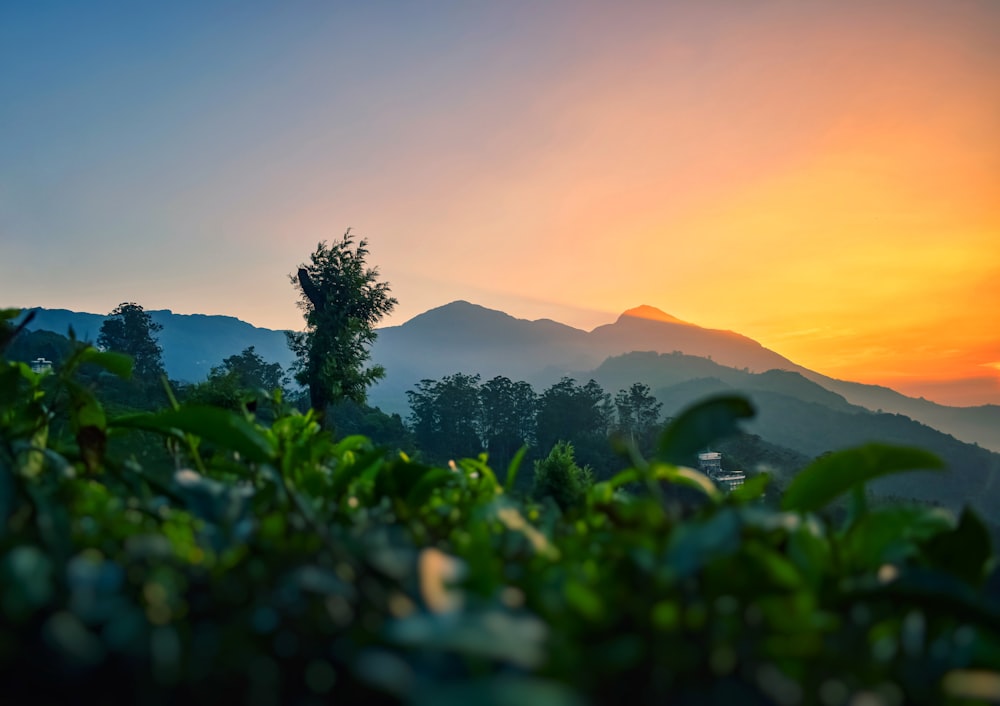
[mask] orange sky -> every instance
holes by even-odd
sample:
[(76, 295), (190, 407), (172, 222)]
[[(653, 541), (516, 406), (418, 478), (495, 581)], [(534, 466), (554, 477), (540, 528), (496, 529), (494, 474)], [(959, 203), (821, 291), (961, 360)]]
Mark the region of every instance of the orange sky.
[[(111, 12), (94, 17), (24, 12), (0, 16), (0, 64), (18, 67), (0, 78), (0, 100), (16, 108), (0, 116), (1, 303), (108, 311), (122, 299), (181, 312), (225, 313), (277, 329), (301, 323), (287, 276), (321, 239), (338, 237), (348, 225), (370, 240), (371, 255), (401, 303), (390, 324), (459, 298), (529, 318), (549, 317), (586, 329), (610, 321), (623, 310), (644, 302), (700, 325), (738, 331), (814, 370), (955, 404), (1000, 403), (1000, 101), (1000, 4), (993, 0), (745, 1), (636, 2), (447, 4), (431, 9), (371, 6), (298, 12), (246, 8), (238, 15), (200, 13), (195, 3), (180, 3), (147, 20)], [(32, 53), (63, 31), (62, 56)]]

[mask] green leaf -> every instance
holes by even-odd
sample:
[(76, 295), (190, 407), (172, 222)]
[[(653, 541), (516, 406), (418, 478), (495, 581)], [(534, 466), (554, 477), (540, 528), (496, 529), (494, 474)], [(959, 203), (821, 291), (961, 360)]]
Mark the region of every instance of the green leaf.
[(667, 481), (679, 485), (683, 485), (702, 492), (709, 498), (716, 499), (720, 497), (720, 492), (712, 480), (699, 471), (683, 466), (674, 466), (658, 463), (654, 463), (651, 467), (654, 479)]
[(685, 410), (665, 428), (659, 439), (658, 454), (662, 459), (675, 464), (689, 463), (694, 455), (713, 442), (740, 432), (738, 421), (754, 417), (755, 411), (748, 400), (738, 396), (719, 396), (704, 400)]
[(183, 406), (175, 410), (132, 415), (116, 419), (111, 423), (112, 427), (137, 429), (168, 434), (178, 431), (194, 435), (228, 450), (235, 451), (251, 461), (262, 462), (269, 460), (274, 456), (275, 450), (267, 437), (243, 417), (227, 410), (206, 406)]
[(788, 538), (787, 549), (788, 558), (797, 566), (805, 579), (814, 587), (819, 586), (825, 575), (832, 571), (832, 556), (831, 547), (815, 522), (815, 518), (811, 518), (814, 524), (810, 525), (804, 522), (791, 531)]
[(690, 522), (678, 526), (670, 538), (667, 553), (667, 563), (677, 575), (683, 577), (692, 575), (714, 558), (731, 554), (740, 548), (741, 522), (735, 511), (730, 507), (713, 515), (703, 522), (699, 523)]
[(435, 489), (448, 483), (454, 476), (453, 471), (435, 468), (426, 472), (412, 488), (406, 496), (406, 504), (415, 508), (420, 506), (428, 500)]
[(923, 548), (924, 554), (934, 565), (962, 578), (974, 585), (980, 584), (985, 577), (987, 565), (992, 555), (991, 537), (988, 530), (979, 517), (966, 507), (962, 513), (957, 526), (951, 531), (938, 534), (930, 539)]
[(867, 445), (834, 453), (815, 461), (793, 478), (782, 500), (782, 509), (804, 512), (813, 511), (826, 505), (855, 486), (881, 476), (907, 471), (920, 470), (944, 470), (944, 463), (935, 455), (919, 449), (873, 443)]
[(416, 613), (388, 624), (386, 633), (390, 641), (424, 652), (441, 651), (505, 662), (524, 669), (533, 669), (543, 664), (546, 658), (545, 645), (548, 629), (545, 623), (532, 615), (515, 615), (496, 609), (486, 609), (476, 612), (464, 612), (460, 615)]
[(991, 631), (995, 636), (1000, 637), (1000, 613), (992, 602), (984, 601), (981, 593), (954, 575), (941, 571), (913, 568), (906, 570), (890, 582), (873, 586), (865, 586), (846, 593), (845, 601), (854, 602), (871, 597), (887, 599), (893, 606), (897, 614), (902, 614), (911, 607), (919, 609), (932, 620), (957, 620)]
[(132, 357), (126, 354), (108, 351), (101, 351), (92, 347), (88, 347), (80, 353), (80, 363), (93, 363), (123, 379), (129, 379), (132, 374), (134, 361)]
[[(645, 473), (634, 467), (620, 472), (607, 481), (598, 484), (614, 489), (627, 484), (639, 482), (648, 476), (654, 480), (668, 482), (686, 486), (700, 491), (710, 498), (719, 498), (719, 491), (713, 481), (699, 471), (682, 466), (677, 466), (665, 463), (653, 462)], [(592, 495), (596, 500), (608, 492), (602, 488), (599, 495)]]
[(533, 677), (504, 675), (478, 679), (473, 681), (432, 682), (411, 696), (413, 706), (466, 706), (471, 703), (480, 706), (582, 706), (585, 702), (566, 686), (554, 681), (546, 681)]
[(91, 391), (73, 380), (68, 380), (67, 387), (72, 404), (72, 422), (75, 429), (91, 426), (96, 427), (102, 430), (106, 427), (106, 418), (103, 408)]
[(528, 446), (524, 445), (518, 450), (508, 466), (506, 479), (504, 487), (507, 492), (512, 492), (520, 466), (528, 450)]
[(755, 500), (763, 495), (771, 479), (768, 474), (764, 473), (747, 478), (743, 485), (737, 487), (730, 492), (729, 497), (738, 502), (747, 502)]
[(386, 456), (382, 449), (373, 449), (364, 455), (356, 458), (350, 463), (338, 464), (334, 469), (330, 489), (331, 497), (338, 499), (345, 493), (354, 479), (361, 476), (370, 469), (382, 467)]
[(453, 471), (436, 468), (417, 463), (398, 461), (382, 468), (376, 477), (374, 491), (377, 497), (389, 497), (399, 499), (414, 507), (429, 498), (433, 489), (448, 482), (456, 476)]
[(460, 459), (457, 463), (458, 467), (465, 473), (468, 478), (481, 478), (483, 483), (494, 489), (498, 486), (495, 474), (492, 470), (485, 462), (485, 455), (477, 459), (468, 458)]
[(954, 522), (951, 513), (935, 508), (898, 506), (886, 508), (860, 516), (843, 538), (841, 548), (842, 560), (859, 570), (874, 570), (887, 563), (895, 564), (900, 563), (918, 553), (918, 543), (946, 531), (950, 530)]

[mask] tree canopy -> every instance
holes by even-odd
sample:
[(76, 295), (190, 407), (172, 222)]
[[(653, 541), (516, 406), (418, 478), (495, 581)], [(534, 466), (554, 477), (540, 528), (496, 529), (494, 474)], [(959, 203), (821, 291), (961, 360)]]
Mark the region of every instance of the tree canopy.
[(305, 331), (288, 333), (289, 345), (297, 359), (294, 365), (295, 379), (309, 388), (311, 407), (322, 413), (330, 403), (344, 399), (365, 402), (367, 387), (385, 375), (384, 369), (379, 365), (365, 366), (370, 357), (369, 347), (376, 337), (375, 324), (395, 307), (397, 300), (389, 295), (389, 283), (380, 282), (377, 268), (366, 267), (367, 242), (364, 238), (356, 242), (349, 228), (340, 240), (328, 245), (325, 241), (320, 242), (307, 263), (302, 264), (290, 278), (300, 295), (299, 306), (302, 310), (306, 324)]
[(110, 313), (101, 326), (98, 338), (98, 345), (106, 350), (125, 353), (134, 359), (133, 374), (136, 379), (147, 382), (157, 381), (164, 372), (162, 357), (162, 349), (154, 335), (162, 330), (162, 325), (154, 322), (148, 312), (141, 306), (132, 302), (125, 302), (120, 304)]
[(269, 363), (255, 351), (255, 346), (249, 346), (239, 354), (230, 356), (224, 359), (221, 365), (213, 367), (207, 379), (191, 388), (188, 399), (193, 402), (214, 405), (230, 409), (239, 409), (242, 405), (253, 403), (259, 398), (269, 396), (276, 390), (283, 389), (284, 373), (279, 363)]

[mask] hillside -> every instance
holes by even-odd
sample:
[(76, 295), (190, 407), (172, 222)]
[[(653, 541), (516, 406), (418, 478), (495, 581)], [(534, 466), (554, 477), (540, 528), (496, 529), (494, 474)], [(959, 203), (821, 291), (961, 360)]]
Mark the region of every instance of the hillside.
[[(633, 356), (614, 382), (601, 383), (612, 389), (641, 379), (658, 388), (697, 378), (717, 378), (738, 389), (769, 390), (844, 411), (844, 406), (860, 406), (870, 410), (902, 414), (969, 443), (1000, 452), (1000, 405), (958, 408), (908, 397), (887, 388), (837, 380), (807, 369), (735, 332), (703, 328), (646, 305), (625, 312), (614, 322), (588, 332), (547, 319), (528, 321), (461, 300), (422, 313), (401, 325), (382, 328), (372, 350), (373, 361), (386, 367), (387, 377), (370, 391), (370, 402), (388, 411), (407, 413), (406, 391), (425, 378), (435, 379), (455, 372), (478, 373), (485, 378), (501, 375), (529, 381), (537, 387), (546, 386), (567, 374), (586, 377), (610, 374), (599, 370), (607, 358), (637, 352), (648, 357)], [(168, 373), (177, 380), (202, 380), (213, 365), (251, 345), (267, 360), (288, 366), (292, 360), (283, 332), (255, 327), (232, 317), (178, 314), (158, 309), (149, 314), (164, 327), (159, 336)], [(105, 315), (40, 309), (30, 328), (65, 333), (71, 324), (80, 338), (95, 340)], [(672, 364), (654, 371), (656, 356), (675, 353)], [(751, 373), (768, 373), (768, 377), (753, 377)]]
[[(154, 322), (163, 326), (157, 338), (163, 350), (163, 362), (169, 376), (174, 379), (189, 382), (200, 381), (206, 377), (213, 366), (219, 365), (226, 357), (237, 354), (249, 346), (254, 346), (257, 353), (270, 362), (277, 362), (286, 368), (292, 361), (292, 355), (287, 345), (284, 332), (256, 327), (237, 318), (219, 315), (177, 314), (169, 310), (150, 310), (149, 314)], [(27, 330), (44, 330), (66, 335), (71, 327), (79, 340), (96, 342), (105, 315), (64, 310), (34, 308), (35, 316)]]

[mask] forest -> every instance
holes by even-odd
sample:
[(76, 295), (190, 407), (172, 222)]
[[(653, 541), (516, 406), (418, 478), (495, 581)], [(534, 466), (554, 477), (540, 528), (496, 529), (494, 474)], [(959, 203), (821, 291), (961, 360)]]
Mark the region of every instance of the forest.
[[(940, 459), (923, 450), (877, 442), (812, 458), (792, 458), (740, 429), (755, 413), (750, 401), (738, 394), (711, 395), (667, 420), (648, 387), (639, 382), (611, 394), (596, 383), (564, 379), (539, 393), (523, 382), (456, 373), (412, 389), (408, 420), (366, 406), (364, 389), (382, 373), (364, 365), (373, 325), (394, 303), (350, 236), (318, 249), (292, 279), (303, 301), (306, 330), (289, 340), (299, 359), (290, 379), (250, 349), (221, 361), (201, 384), (178, 386), (164, 377), (153, 326), (140, 306), (125, 302), (109, 315), (96, 345), (25, 329), (14, 309), (0, 314), (0, 668), (4, 703), (160, 703), (573, 704), (634, 703), (857, 704), (986, 704), (1000, 697), (1000, 577), (988, 527), (975, 512), (872, 500), (865, 488), (878, 478), (943, 467)], [(767, 461), (778, 473), (751, 472), (745, 485), (727, 493), (691, 466), (695, 453), (728, 448), (736, 461)]]

